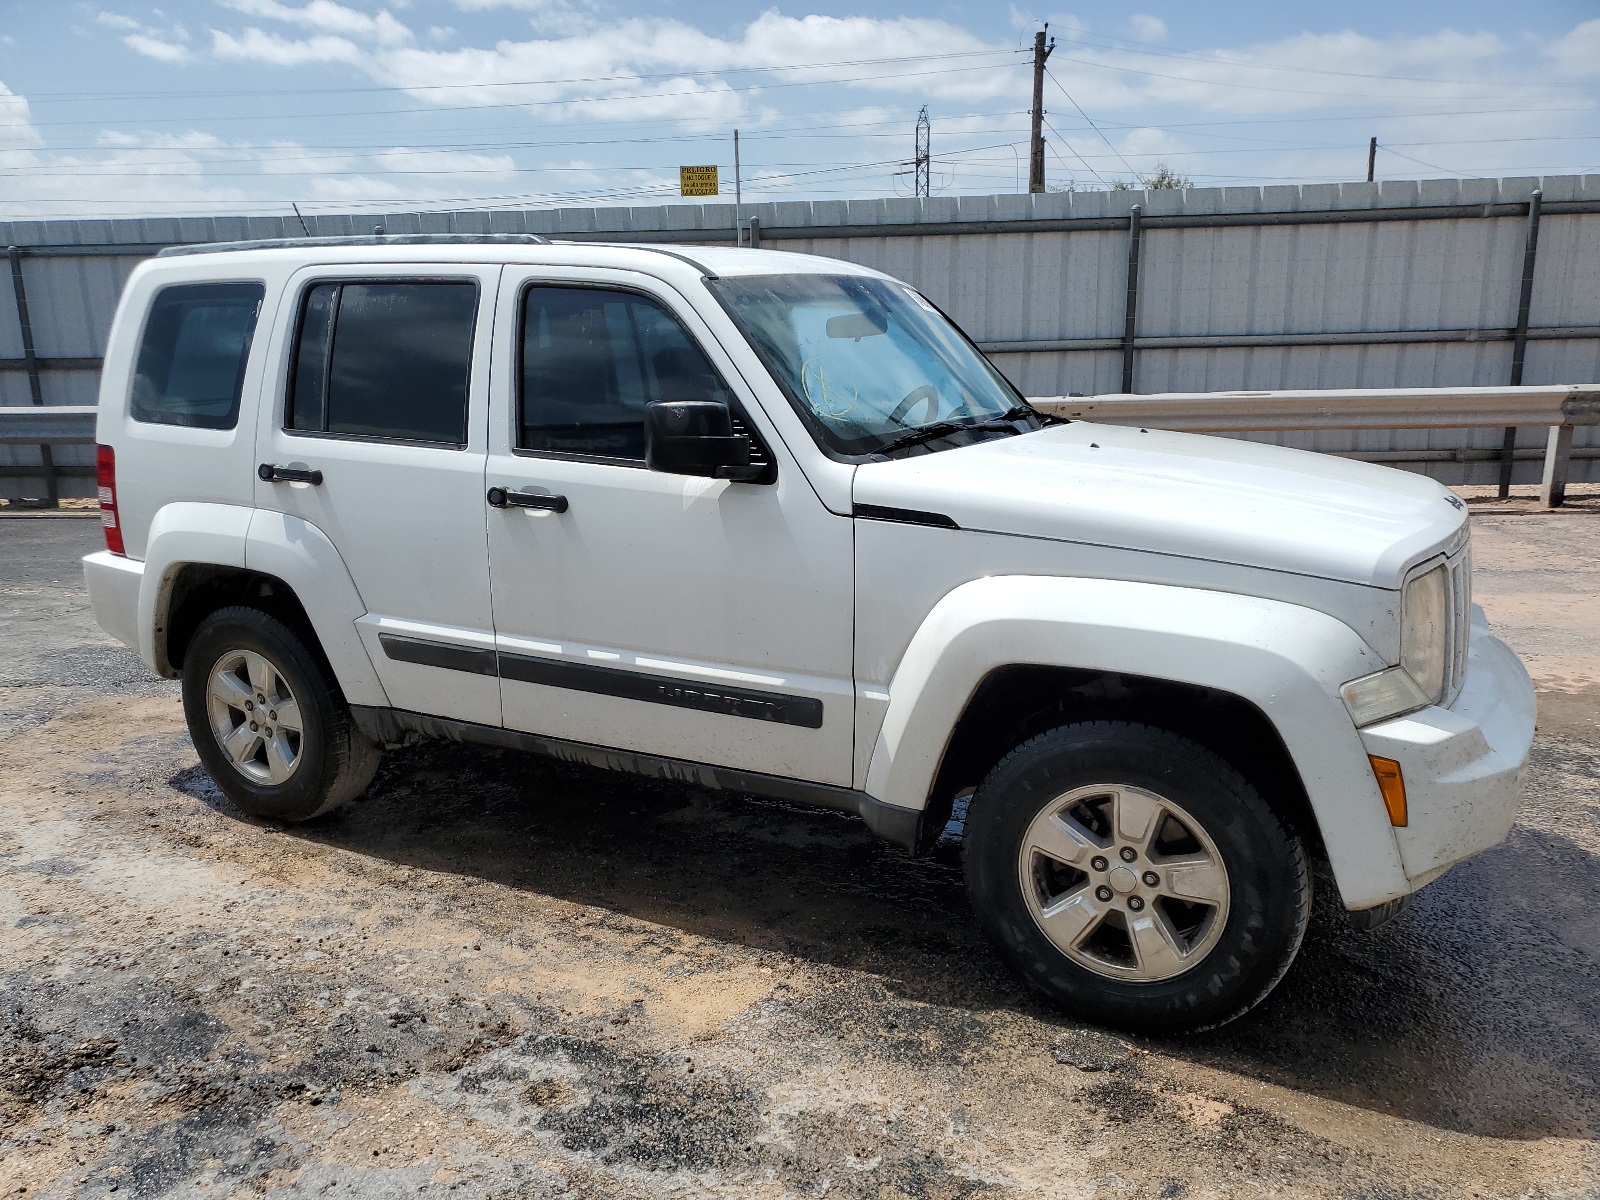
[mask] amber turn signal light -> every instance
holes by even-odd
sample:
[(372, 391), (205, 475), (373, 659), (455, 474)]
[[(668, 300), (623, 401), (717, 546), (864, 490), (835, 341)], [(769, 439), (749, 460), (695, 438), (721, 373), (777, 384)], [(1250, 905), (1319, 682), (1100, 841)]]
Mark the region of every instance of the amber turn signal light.
[(1408, 823), (1408, 812), (1405, 785), (1400, 764), (1394, 760), (1370, 754), (1369, 759), (1393, 827), (1405, 827)]

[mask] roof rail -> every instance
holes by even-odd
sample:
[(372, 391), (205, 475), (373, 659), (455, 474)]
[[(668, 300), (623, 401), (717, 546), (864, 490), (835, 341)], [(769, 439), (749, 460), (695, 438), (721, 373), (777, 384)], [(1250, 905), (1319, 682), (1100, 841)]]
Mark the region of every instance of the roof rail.
[(157, 257), (173, 257), (234, 251), (289, 248), (326, 248), (372, 246), (470, 245), (548, 245), (550, 240), (537, 234), (483, 234), (445, 233), (441, 234), (384, 234), (287, 238), (275, 238), (169, 246), (159, 251)]

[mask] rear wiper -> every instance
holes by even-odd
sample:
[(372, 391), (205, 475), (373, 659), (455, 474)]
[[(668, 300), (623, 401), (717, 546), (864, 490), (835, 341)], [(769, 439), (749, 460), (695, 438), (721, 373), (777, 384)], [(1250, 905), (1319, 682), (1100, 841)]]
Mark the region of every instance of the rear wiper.
[(939, 421), (907, 432), (877, 448), (876, 453), (887, 453), (932, 441), (962, 431), (1005, 430), (1013, 433), (1021, 432), (1014, 428), (1014, 423), (1030, 416), (1038, 418), (1042, 424), (1060, 423), (1065, 419), (1038, 411), (1028, 404), (1015, 406), (1000, 415), (975, 422)]

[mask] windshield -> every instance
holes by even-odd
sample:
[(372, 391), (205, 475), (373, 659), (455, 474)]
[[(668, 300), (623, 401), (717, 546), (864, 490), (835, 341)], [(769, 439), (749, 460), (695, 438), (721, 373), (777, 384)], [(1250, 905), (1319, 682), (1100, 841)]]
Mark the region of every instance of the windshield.
[[(998, 422), (1024, 401), (961, 333), (927, 301), (906, 285), (870, 277), (789, 274), (724, 278), (708, 281), (824, 447), (844, 456), (867, 455), (886, 448), (918, 429)], [(948, 434), (960, 442), (974, 437), (953, 429)]]

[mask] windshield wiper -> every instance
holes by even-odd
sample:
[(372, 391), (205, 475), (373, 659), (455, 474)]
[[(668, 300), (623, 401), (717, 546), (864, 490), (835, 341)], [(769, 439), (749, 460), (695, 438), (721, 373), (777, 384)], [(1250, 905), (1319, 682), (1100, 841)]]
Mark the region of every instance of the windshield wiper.
[(1014, 434), (1023, 432), (1015, 428), (1015, 423), (1031, 416), (1039, 419), (1042, 424), (1064, 423), (1065, 419), (1041, 412), (1030, 405), (1022, 404), (1013, 407), (1002, 414), (975, 422), (940, 421), (908, 431), (877, 448), (876, 453), (887, 453), (918, 445), (964, 431), (1004, 430)]
[(962, 430), (976, 428), (974, 425), (949, 421), (939, 421), (909, 431), (876, 448), (875, 453), (886, 453), (936, 440)]

